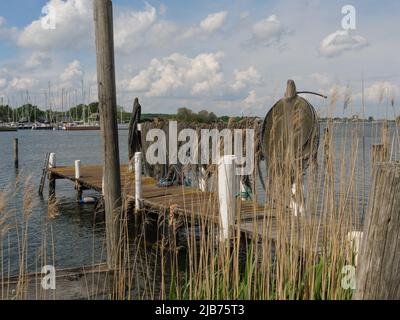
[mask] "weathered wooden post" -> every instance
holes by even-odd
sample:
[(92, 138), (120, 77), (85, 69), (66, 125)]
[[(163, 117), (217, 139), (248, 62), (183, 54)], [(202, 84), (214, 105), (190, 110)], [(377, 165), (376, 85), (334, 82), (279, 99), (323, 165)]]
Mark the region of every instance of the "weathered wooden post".
[(390, 142), (390, 135), (389, 124), (388, 120), (384, 120), (382, 127), (382, 142), (384, 150), (385, 160), (386, 161), (388, 161), (389, 156), (390, 152), (389, 148)]
[(102, 180), (102, 196), (104, 197), (105, 182), (104, 175), (103, 173)]
[(356, 290), (354, 295), (354, 299), (359, 300), (368, 300), (383, 299), (385, 300), (400, 299), (400, 198), (400, 163), (381, 163), (374, 166), (373, 181), (372, 188), (369, 199), (369, 203), (358, 262), (356, 273)]
[(135, 173), (135, 211), (141, 210), (141, 206), (140, 202), (142, 198), (142, 154), (141, 152), (137, 152), (134, 157)]
[(373, 167), (376, 163), (387, 161), (388, 159), (388, 148), (383, 144), (375, 144), (373, 145), (372, 146), (372, 151), (371, 157), (372, 161), (371, 162)]
[(80, 160), (76, 160), (75, 163), (75, 179), (78, 181), (76, 181), (77, 199), (78, 202), (81, 201), (83, 193), (83, 190), (81, 185), (78, 180), (81, 178), (81, 162)]
[(80, 179), (81, 177), (81, 162), (80, 160), (76, 160), (75, 163), (75, 179)]
[(228, 155), (222, 157), (219, 162), (218, 167), (218, 188), (220, 211), (220, 231), (221, 229), (220, 237), (221, 243), (229, 239), (231, 235), (231, 227), (234, 223), (236, 208), (235, 186), (236, 168), (235, 163), (236, 157), (232, 155)]
[[(49, 172), (49, 177), (48, 175), (49, 183), (49, 201), (51, 201), (55, 200), (55, 199), (56, 191), (55, 193), (56, 185), (56, 181), (55, 176), (53, 173)], [(49, 169), (54, 168), (56, 168), (56, 154), (54, 153), (50, 153), (48, 165)]]
[(198, 176), (199, 183), (199, 188), (202, 192), (206, 192), (207, 190), (207, 174), (205, 169), (201, 165), (199, 172), (199, 178)]
[(119, 236), (119, 213), (121, 206), (121, 189), (120, 166), (118, 135), (117, 112), (115, 75), (114, 47), (113, 30), (113, 12), (111, 0), (93, 0), (96, 46), (97, 68), (98, 94), (103, 147), (104, 151), (104, 192), (106, 224), (107, 262), (109, 268), (115, 268), (117, 264), (118, 244)]
[(14, 165), (17, 170), (19, 166), (19, 161), (18, 152), (19, 154), (18, 145), (18, 138), (15, 138), (14, 141)]

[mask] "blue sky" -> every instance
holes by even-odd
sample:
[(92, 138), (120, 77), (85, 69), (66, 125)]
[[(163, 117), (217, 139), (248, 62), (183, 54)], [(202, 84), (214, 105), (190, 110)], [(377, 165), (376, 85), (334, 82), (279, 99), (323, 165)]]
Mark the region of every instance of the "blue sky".
[[(345, 112), (346, 115), (360, 114), (362, 76), (365, 81), (366, 114), (379, 118), (386, 114), (386, 100), (394, 101), (395, 108), (390, 108), (390, 115), (397, 113), (400, 90), (399, 52), (400, 48), (398, 39), (400, 3), (395, 0), (381, 2), (369, 0), (351, 1), (325, 1), (321, 0), (275, 1), (238, 0), (230, 1), (142, 1), (114, 0), (115, 45), (117, 73), (118, 103), (129, 110), (135, 96), (139, 97), (146, 112), (173, 112), (180, 107), (188, 107), (196, 111), (204, 109), (212, 110), (219, 114), (264, 116), (277, 99), (282, 96), (287, 79), (294, 78), (299, 89), (319, 91), (331, 97), (326, 101), (313, 97), (309, 98), (322, 116), (329, 114), (342, 115), (344, 99), (350, 95), (352, 102)], [(16, 0), (0, 3), (0, 97), (14, 105), (29, 101), (44, 107), (48, 88), (51, 82), (51, 107), (61, 109), (61, 93), (64, 88), (66, 106), (71, 106), (77, 100), (87, 102), (96, 98), (96, 77), (91, 0)], [(342, 6), (352, 4), (356, 10), (356, 29), (348, 31), (342, 28)], [(42, 27), (42, 9), (47, 4), (55, 13), (56, 28), (49, 30)], [(80, 94), (82, 79), (84, 84), (84, 95)]]

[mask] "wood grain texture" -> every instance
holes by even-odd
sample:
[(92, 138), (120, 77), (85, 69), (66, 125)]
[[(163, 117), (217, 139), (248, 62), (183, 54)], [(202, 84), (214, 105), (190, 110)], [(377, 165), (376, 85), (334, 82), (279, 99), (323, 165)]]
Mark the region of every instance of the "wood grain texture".
[(103, 145), (104, 163), (104, 193), (106, 220), (106, 226), (107, 260), (110, 267), (117, 265), (113, 260), (116, 256), (119, 231), (119, 219), (117, 215), (120, 211), (121, 203), (121, 192), (120, 169), (118, 134), (116, 90), (115, 77), (115, 66), (113, 28), (113, 16), (112, 1), (108, 0), (93, 0), (96, 47), (98, 92), (100, 114), (101, 132)]
[[(324, 221), (318, 217), (309, 217), (302, 219), (297, 218), (290, 214), (290, 209), (285, 216), (276, 217), (273, 209), (251, 201), (237, 200), (237, 215), (234, 220), (234, 228), (239, 228), (240, 232), (248, 238), (259, 239), (267, 239), (274, 242), (285, 243), (303, 250), (311, 251), (315, 253), (320, 252), (322, 240), (329, 228), (328, 223), (336, 223)], [(161, 188), (156, 185), (156, 179), (142, 176), (142, 204), (145, 212), (153, 212), (159, 215), (166, 214), (173, 216), (175, 220), (180, 221), (185, 225), (212, 222), (215, 226), (220, 224), (218, 195), (216, 192), (204, 192), (196, 188), (180, 186), (174, 186), (167, 188)], [(102, 165), (87, 165), (81, 167), (81, 177), (78, 182), (86, 188), (102, 193)], [(123, 196), (130, 200), (135, 201), (135, 174), (128, 171), (128, 165), (122, 165), (120, 169), (121, 175), (121, 187)], [(66, 179), (76, 183), (75, 170), (73, 166), (48, 169), (58, 179)], [(360, 226), (354, 226), (353, 230), (359, 230)], [(311, 239), (305, 242), (304, 239)]]
[(374, 166), (373, 179), (373, 183), (370, 197), (359, 260), (357, 272), (357, 286), (354, 298), (358, 300), (379, 299), (400, 299), (400, 186), (400, 163), (381, 163)]

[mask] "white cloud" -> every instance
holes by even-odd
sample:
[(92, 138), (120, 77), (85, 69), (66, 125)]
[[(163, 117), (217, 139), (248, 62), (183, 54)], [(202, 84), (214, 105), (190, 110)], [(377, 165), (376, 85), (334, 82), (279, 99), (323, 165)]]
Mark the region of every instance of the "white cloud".
[(176, 32), (177, 28), (174, 23), (164, 20), (157, 21), (157, 13), (155, 8), (146, 3), (145, 11), (137, 11), (131, 10), (123, 12), (115, 19), (115, 45), (116, 49), (125, 52), (131, 51), (140, 47), (159, 46), (163, 44), (172, 37), (172, 35)]
[(10, 81), (10, 85), (11, 89), (16, 90), (28, 90), (33, 88), (38, 82), (36, 79), (32, 79), (32, 78), (27, 77), (25, 78), (14, 78)]
[[(156, 8), (146, 3), (145, 9), (142, 11), (136, 11), (132, 10), (124, 11), (116, 17), (114, 30), (116, 51), (117, 50), (122, 53), (129, 53), (135, 49), (149, 47), (159, 47), (171, 42), (171, 39), (175, 38), (175, 35), (178, 30), (177, 26), (173, 22), (166, 20), (158, 20)], [(164, 15), (166, 12), (166, 7), (160, 4), (160, 16)]]
[(279, 19), (276, 15), (272, 15), (268, 17), (255, 23), (252, 27), (252, 37), (250, 41), (251, 44), (270, 45), (279, 42), (286, 31), (284, 27)]
[(32, 69), (47, 68), (51, 63), (51, 58), (48, 54), (41, 52), (33, 52), (28, 58), (25, 63), (25, 67), (28, 69)]
[(241, 71), (237, 70), (234, 71), (235, 80), (231, 87), (232, 87), (233, 90), (237, 91), (241, 90), (245, 88), (250, 84), (259, 84), (261, 81), (262, 77), (260, 73), (252, 66), (245, 70)]
[(250, 106), (254, 105), (257, 101), (257, 95), (255, 90), (251, 90), (253, 91), (250, 91), (248, 96), (244, 99), (244, 104), (245, 102), (246, 106)]
[(10, 28), (7, 27), (7, 22), (5, 18), (1, 16), (0, 17), (0, 39), (5, 39), (3, 40), (12, 39), (17, 33), (17, 28), (14, 27)]
[(221, 12), (213, 13), (208, 15), (204, 20), (202, 20), (198, 26), (194, 26), (190, 28), (189, 29), (185, 34), (184, 32), (183, 38), (188, 38), (196, 36), (206, 36), (211, 34), (221, 29), (225, 23), (227, 19), (228, 15), (228, 11), (223, 11)]
[(396, 84), (386, 81), (379, 81), (381, 82), (376, 82), (371, 85), (365, 89), (365, 98), (371, 102), (378, 103), (380, 103), (385, 102), (389, 97), (389, 100), (393, 99), (400, 94), (400, 86)]
[(66, 87), (71, 87), (75, 86), (82, 80), (83, 74), (83, 73), (80, 61), (76, 60), (73, 60), (61, 74), (59, 79), (63, 82), (63, 86)]
[[(92, 5), (92, 0), (50, 0), (47, 5), (54, 8), (56, 13), (56, 29), (52, 30), (43, 29), (42, 24), (42, 17), (34, 21), (23, 30), (20, 34), (17, 41), (20, 46), (42, 50), (57, 49), (61, 50), (64, 49), (79, 50), (94, 46), (94, 33)], [(136, 11), (131, 9), (115, 10), (114, 25), (114, 34), (115, 48), (120, 52), (127, 53), (138, 48), (152, 46), (159, 46), (165, 44), (177, 30), (175, 24), (166, 20), (158, 20), (156, 9), (152, 6), (146, 3), (144, 10), (140, 11)], [(166, 7), (160, 6), (160, 15), (165, 14)]]
[(120, 82), (121, 88), (129, 91), (140, 92), (149, 97), (202, 97), (206, 96), (219, 97), (224, 97), (241, 94), (251, 85), (257, 85), (261, 83), (262, 77), (260, 73), (252, 66), (245, 70), (234, 70), (232, 81), (227, 81), (221, 66), (220, 60), (225, 56), (221, 51), (216, 53), (204, 53), (192, 58), (179, 53), (175, 53), (168, 57), (161, 59), (153, 59), (150, 63), (149, 67), (143, 70), (132, 79)]
[(331, 83), (331, 78), (328, 74), (322, 73), (314, 73), (310, 75), (311, 80), (312, 80), (318, 84), (322, 86), (325, 86)]
[(240, 13), (240, 19), (246, 19), (250, 15), (248, 11), (244, 11)]
[(201, 54), (193, 58), (188, 57), (179, 53), (175, 53), (168, 57), (161, 59), (153, 59), (148, 68), (142, 71), (131, 80), (123, 81), (122, 87), (128, 90), (133, 91), (144, 92), (147, 96), (154, 97), (177, 96), (194, 96), (202, 94), (211, 94), (216, 92), (223, 83), (223, 77), (219, 60), (225, 55), (220, 52), (215, 53), (207, 53)]
[(324, 94), (328, 96), (331, 101), (338, 101), (342, 96), (343, 98), (345, 94), (348, 89), (348, 87), (342, 84), (339, 84), (337, 83), (325, 89), (321, 89), (322, 94)]
[(18, 38), (18, 44), (23, 47), (27, 47), (41, 49), (48, 49), (53, 48), (60, 49), (79, 49), (93, 43), (92, 1), (88, 0), (69, 0), (65, 1), (59, 0), (50, 0), (47, 4), (55, 10), (56, 14), (56, 29), (46, 29), (42, 27), (42, 17), (34, 21), (21, 32)]
[(321, 43), (319, 49), (319, 53), (323, 56), (327, 57), (331, 57), (338, 56), (347, 51), (359, 50), (369, 45), (367, 39), (361, 36), (357, 35), (352, 35), (349, 30), (339, 30), (335, 32), (328, 35)]
[(5, 88), (7, 84), (7, 80), (2, 78), (0, 78), (0, 89), (1, 89)]
[(255, 90), (251, 90), (248, 95), (243, 101), (244, 104), (247, 109), (253, 109), (255, 110), (259, 109), (264, 110), (268, 102), (272, 103), (271, 102), (271, 97), (269, 96), (258, 96)]
[(228, 12), (224, 11), (222, 12), (214, 13), (207, 16), (200, 24), (200, 28), (205, 31), (210, 33), (220, 29), (226, 21)]
[(167, 12), (168, 9), (166, 5), (162, 3), (163, 4), (160, 4), (159, 8), (159, 12), (161, 16), (165, 16)]

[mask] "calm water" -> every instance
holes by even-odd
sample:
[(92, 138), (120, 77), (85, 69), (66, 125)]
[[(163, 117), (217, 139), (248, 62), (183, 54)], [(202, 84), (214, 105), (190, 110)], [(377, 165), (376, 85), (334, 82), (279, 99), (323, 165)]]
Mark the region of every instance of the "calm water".
[[(44, 200), (37, 196), (37, 189), (39, 184), (42, 166), (46, 152), (53, 152), (57, 154), (57, 165), (74, 165), (74, 161), (78, 159), (84, 164), (102, 164), (100, 132), (96, 131), (80, 132), (48, 131), (19, 131), (10, 133), (4, 132), (0, 133), (0, 191), (10, 187), (14, 195), (9, 197), (8, 208), (16, 209), (18, 220), (21, 216), (24, 192), (15, 192), (16, 188), (22, 188), (27, 177), (32, 176), (31, 184), (34, 188), (32, 195), (35, 207), (28, 229), (28, 268), (31, 272), (36, 270), (37, 259), (44, 242), (48, 243), (47, 262), (53, 265), (52, 243), (54, 243), (54, 263), (57, 268), (82, 266), (104, 261), (104, 219), (100, 217), (94, 217), (94, 205), (78, 205), (75, 201), (75, 194), (71, 182), (58, 180), (56, 190), (60, 214), (50, 222), (47, 218), (47, 186), (45, 190)], [(354, 144), (355, 136), (359, 138), (357, 161), (361, 164), (356, 173), (356, 183), (360, 186), (365, 185), (367, 195), (370, 187), (370, 156), (371, 144), (379, 142), (379, 126), (368, 123), (356, 129), (353, 123), (336, 125), (334, 132), (334, 144), (336, 149), (340, 150), (347, 138), (346, 148), (350, 150)], [(14, 229), (3, 241), (1, 257), (3, 271), (14, 273), (18, 271), (18, 238)], [(129, 131), (119, 131), (121, 163), (127, 163), (128, 159), (127, 136)], [(13, 164), (13, 138), (19, 138), (19, 154), (20, 170), (15, 170)], [(393, 160), (398, 152), (395, 146), (393, 154)], [(394, 124), (390, 132), (394, 134)], [(339, 170), (339, 161), (335, 162)], [(340, 152), (336, 153), (339, 160)], [(14, 221), (7, 222), (15, 225)], [(19, 180), (16, 179), (19, 174)]]
[[(104, 219), (100, 217), (94, 217), (94, 205), (80, 205), (76, 203), (73, 185), (69, 181), (58, 180), (56, 190), (60, 213), (50, 224), (47, 218), (47, 184), (44, 193), (44, 200), (37, 196), (37, 191), (46, 152), (53, 152), (57, 154), (57, 165), (74, 165), (74, 161), (78, 159), (84, 164), (102, 164), (100, 131), (74, 132), (54, 131), (26, 131), (22, 130), (17, 132), (1, 132), (0, 137), (0, 189), (11, 186), (11, 190), (15, 190), (16, 179), (19, 174), (19, 180), (17, 187), (22, 188), (27, 177), (32, 177), (31, 183), (34, 188), (33, 197), (35, 208), (30, 220), (29, 229), (28, 254), (29, 258), (28, 267), (32, 271), (36, 270), (36, 258), (44, 241), (48, 242), (47, 259), (53, 259), (52, 248), (53, 240), (55, 251), (55, 267), (70, 267), (86, 265), (103, 261), (104, 252)], [(18, 242), (15, 232), (10, 232), (10, 239), (4, 238), (3, 251), (4, 270), (8, 268), (9, 261), (12, 274), (18, 270)], [(119, 131), (121, 163), (127, 163), (128, 156), (127, 143), (128, 131)], [(16, 209), (18, 213), (22, 212), (23, 192), (17, 192), (8, 205)], [(13, 159), (13, 138), (19, 138), (19, 170), (14, 170)], [(84, 195), (91, 195), (88, 191)], [(48, 261), (51, 265), (54, 261)]]

